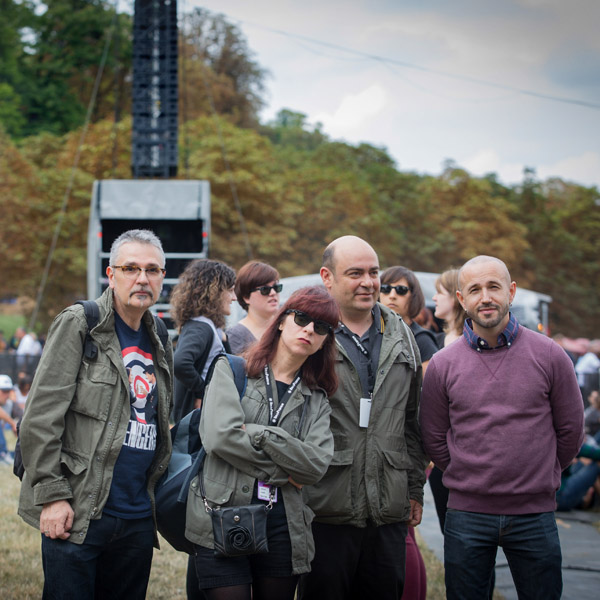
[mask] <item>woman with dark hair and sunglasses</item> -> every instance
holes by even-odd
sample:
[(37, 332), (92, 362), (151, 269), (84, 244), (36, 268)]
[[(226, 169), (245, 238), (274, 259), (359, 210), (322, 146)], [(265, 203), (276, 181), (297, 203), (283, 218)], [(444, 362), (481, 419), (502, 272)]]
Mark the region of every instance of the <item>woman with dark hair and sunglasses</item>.
[(231, 303), (235, 298), (233, 287), (235, 283), (235, 273), (233, 269), (220, 261), (203, 259), (191, 261), (182, 273), (171, 295), (171, 313), (179, 332), (179, 336), (174, 356), (175, 387), (173, 416), (176, 422), (195, 408), (199, 408), (204, 392), (206, 375), (213, 360), (217, 355), (225, 351), (223, 328), (225, 324), (225, 318), (231, 311)]
[(401, 316), (414, 334), (420, 352), (424, 373), (433, 354), (439, 350), (435, 334), (423, 328), (414, 320), (425, 306), (424, 296), (418, 280), (414, 272), (404, 266), (394, 266), (389, 268), (381, 275), (380, 302)]
[(243, 309), (247, 311), (247, 315), (234, 326), (226, 331), (231, 350), (235, 354), (242, 354), (252, 343), (261, 338), (279, 309), (279, 294), (283, 288), (279, 281), (279, 274), (276, 269), (266, 263), (251, 261), (242, 266), (238, 272), (235, 287), (235, 292), (238, 302)]
[[(380, 296), (380, 302), (402, 317), (413, 333), (421, 355), (423, 370), (425, 372), (430, 359), (439, 348), (434, 333), (423, 328), (414, 320), (425, 306), (424, 296), (418, 280), (414, 272), (404, 266), (394, 266), (389, 268), (381, 275)], [(406, 542), (406, 570), (404, 592), (402, 598), (406, 600), (424, 600), (426, 596), (427, 585), (425, 564), (416, 541), (414, 527), (409, 527)]]
[(336, 354), (334, 332), (339, 320), (339, 310), (334, 300), (323, 288), (314, 286), (297, 290), (283, 306), (260, 339), (248, 352), (246, 368), (248, 378), (242, 400), (235, 385), (230, 364), (225, 357), (218, 360), (204, 400), (200, 425), (200, 434), (207, 454), (202, 473), (205, 497), (209, 507), (268, 503), (273, 494), (275, 498), (267, 518), (268, 553), (231, 557), (215, 557), (212, 522), (205, 505), (197, 478), (191, 482), (186, 519), (186, 537), (195, 544), (195, 559), (199, 585), (209, 600), (228, 599), (293, 600), (299, 575), (309, 571), (314, 552), (311, 524), (314, 514), (304, 503), (301, 487), (318, 482), (325, 473), (333, 456), (333, 441), (329, 420), (331, 410), (327, 398), (338, 387), (334, 367)]

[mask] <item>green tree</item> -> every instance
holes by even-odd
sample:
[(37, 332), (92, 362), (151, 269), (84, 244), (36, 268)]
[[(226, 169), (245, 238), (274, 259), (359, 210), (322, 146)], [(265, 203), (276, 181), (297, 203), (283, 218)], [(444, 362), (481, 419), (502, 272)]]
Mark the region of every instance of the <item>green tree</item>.
[(600, 292), (596, 283), (600, 278), (600, 195), (596, 188), (588, 188), (554, 179), (543, 182), (538, 181), (533, 170), (526, 168), (522, 185), (515, 192), (513, 200), (518, 209), (519, 220), (526, 228), (530, 248), (524, 258), (525, 267), (532, 277), (531, 288), (550, 294), (553, 298), (550, 313), (552, 330), (570, 336), (596, 337), (600, 327), (600, 315), (597, 308), (600, 302)]
[(211, 114), (213, 105), (218, 114), (226, 116), (235, 124), (242, 127), (258, 127), (258, 114), (264, 103), (263, 99), (265, 71), (254, 60), (245, 38), (236, 26), (228, 22), (224, 16), (216, 14), (202, 8), (197, 8), (183, 18), (181, 29), (180, 58), (180, 109), (184, 120), (193, 120), (201, 115)]
[(121, 110), (129, 105), (126, 81), (131, 62), (131, 19), (126, 15), (115, 16), (114, 9), (107, 0), (46, 0), (42, 3), (35, 3), (36, 11), (33, 2), (17, 3), (13, 0), (1, 0), (3, 18), (0, 24), (0, 81), (11, 86), (1, 91), (9, 106), (0, 112), (0, 119), (10, 134), (19, 137), (47, 131), (59, 134), (72, 130), (82, 124), (100, 66), (106, 38), (113, 31), (113, 51), (108, 54), (104, 73), (95, 104), (94, 120), (113, 113), (116, 103)]

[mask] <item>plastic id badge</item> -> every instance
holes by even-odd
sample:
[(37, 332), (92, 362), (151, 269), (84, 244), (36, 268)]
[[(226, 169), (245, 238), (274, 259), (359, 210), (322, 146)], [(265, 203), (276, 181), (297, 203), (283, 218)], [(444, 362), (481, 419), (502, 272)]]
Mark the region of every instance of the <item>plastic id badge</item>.
[(360, 401), (359, 426), (359, 427), (364, 428), (368, 428), (372, 399), (370, 398), (361, 398)]
[[(258, 481), (257, 484), (258, 488), (257, 493), (258, 499), (266, 501), (270, 501), (271, 487), (270, 485), (263, 483), (265, 482)], [(277, 502), (277, 497), (278, 491), (276, 487), (275, 490), (273, 502)]]

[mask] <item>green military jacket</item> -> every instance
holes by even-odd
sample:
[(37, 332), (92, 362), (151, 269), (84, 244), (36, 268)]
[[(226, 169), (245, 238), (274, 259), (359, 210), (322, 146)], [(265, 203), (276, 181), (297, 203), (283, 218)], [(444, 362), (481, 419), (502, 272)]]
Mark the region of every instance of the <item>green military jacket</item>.
[[(130, 386), (115, 328), (112, 289), (108, 288), (98, 300), (100, 319), (90, 333), (98, 349), (97, 357), (91, 360), (82, 356), (87, 327), (83, 306), (77, 305), (68, 307), (57, 316), (48, 332), (48, 339), (35, 376), (20, 429), (20, 438), (25, 474), (22, 482), (18, 513), (30, 525), (39, 529), (39, 517), (44, 504), (58, 500), (69, 500), (74, 511), (74, 521), (68, 540), (77, 544), (84, 542), (91, 519), (100, 518), (110, 490), (114, 466), (124, 441), (130, 416)], [(152, 314), (147, 310), (143, 316), (154, 350), (153, 355), (158, 391), (157, 423), (158, 435), (155, 456), (148, 474), (148, 490), (154, 512), (154, 485), (164, 472), (171, 454), (171, 439), (169, 433), (169, 415), (172, 403), (173, 355), (171, 343), (163, 349)]]
[(418, 416), (422, 373), (420, 357), (412, 332), (395, 313), (380, 304), (383, 336), (372, 401), (368, 427), (359, 428), (359, 414), (362, 391), (358, 373), (341, 344), (337, 341), (338, 352), (336, 370), (339, 380), (339, 388), (329, 400), (332, 409), (331, 428), (334, 439), (334, 455), (327, 473), (319, 483), (304, 490), (306, 501), (316, 514), (315, 520), (319, 522), (363, 527), (370, 523), (377, 526), (390, 523), (408, 521), (410, 513), (410, 499), (423, 504), (426, 460), (422, 447)]
[[(318, 481), (326, 471), (333, 453), (333, 440), (329, 427), (330, 407), (323, 390), (310, 390), (302, 381), (285, 406), (277, 426), (267, 426), (269, 413), (264, 378), (249, 379), (241, 402), (228, 361), (224, 358), (218, 361), (203, 402), (200, 435), (207, 454), (202, 472), (206, 496), (210, 506), (238, 506), (250, 504), (256, 479), (277, 486), (283, 497), (292, 549), (292, 565), (294, 575), (308, 572), (315, 552), (311, 529), (313, 513), (304, 503), (301, 491), (287, 481), (289, 475), (298, 483), (308, 487)], [(204, 506), (196, 477), (191, 483), (186, 512), (186, 537), (194, 543), (207, 548), (214, 548), (211, 519)]]

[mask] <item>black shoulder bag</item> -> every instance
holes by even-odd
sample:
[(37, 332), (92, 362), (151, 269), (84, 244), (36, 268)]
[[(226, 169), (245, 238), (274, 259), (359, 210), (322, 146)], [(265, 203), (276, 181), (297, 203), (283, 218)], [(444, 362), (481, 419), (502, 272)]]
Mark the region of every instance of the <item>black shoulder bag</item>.
[[(199, 488), (207, 513), (211, 515), (213, 530), (215, 556), (230, 557), (268, 552), (267, 525), (267, 517), (273, 505), (275, 494), (275, 487), (271, 486), (269, 502), (265, 504), (253, 504), (235, 507), (210, 507), (206, 498), (202, 468), (199, 473)], [(264, 370), (266, 390), (269, 407), (269, 425), (277, 425), (285, 405), (301, 381), (301, 374), (297, 375), (280, 400), (278, 408), (274, 411), (274, 401), (272, 385), (268, 368), (266, 365)]]

